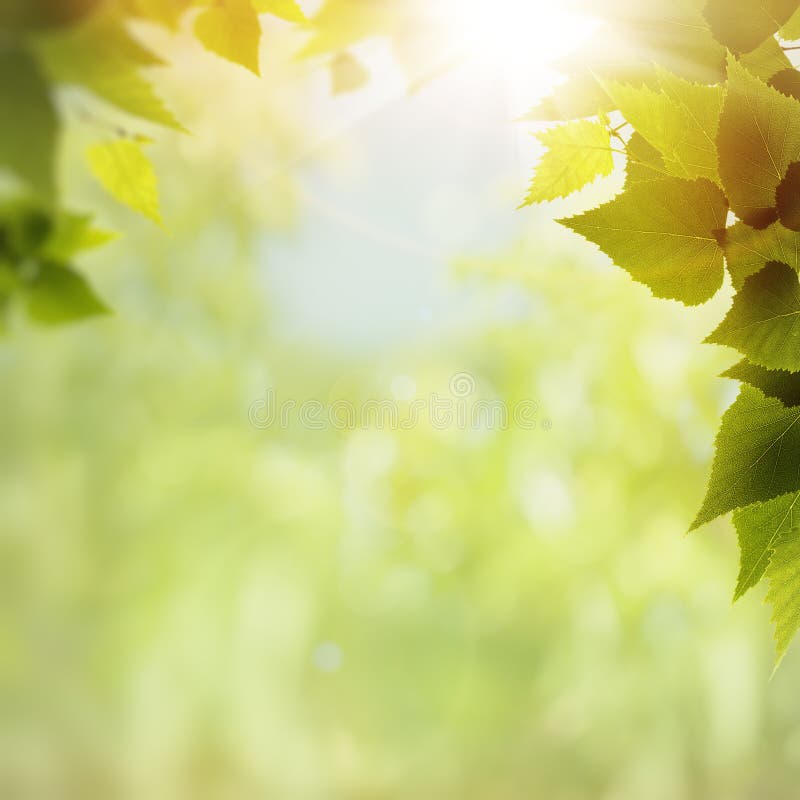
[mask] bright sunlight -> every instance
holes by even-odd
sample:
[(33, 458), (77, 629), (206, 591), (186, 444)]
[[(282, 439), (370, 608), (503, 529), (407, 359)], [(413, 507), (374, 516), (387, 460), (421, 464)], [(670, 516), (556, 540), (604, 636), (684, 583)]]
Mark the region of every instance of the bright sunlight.
[(508, 73), (538, 70), (572, 51), (584, 41), (594, 28), (594, 22), (549, 0), (497, 0), (489, 4), (481, 0), (457, 0), (455, 12), (450, 16), (456, 23), (456, 35), (462, 44), (468, 47), (471, 56), (485, 64), (487, 68)]

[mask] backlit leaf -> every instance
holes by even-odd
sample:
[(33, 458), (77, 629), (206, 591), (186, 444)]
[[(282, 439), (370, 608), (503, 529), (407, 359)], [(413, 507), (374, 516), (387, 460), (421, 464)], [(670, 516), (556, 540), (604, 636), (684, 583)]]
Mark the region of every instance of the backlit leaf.
[(662, 154), (666, 172), (675, 176), (690, 179), (703, 177), (719, 183), (716, 141), (724, 91), (719, 87), (710, 87), (691, 83), (668, 73), (658, 71), (659, 87), (656, 91), (648, 86), (638, 88), (617, 83), (607, 83), (606, 88), (615, 105), (637, 132)]
[(737, 533), (741, 554), (740, 570), (734, 595), (734, 601), (738, 600), (751, 588), (756, 586), (763, 576), (770, 562), (774, 549), (782, 537), (794, 530), (800, 521), (800, 492), (793, 492), (764, 503), (755, 504), (734, 512), (733, 520)]
[(619, 266), (650, 288), (656, 296), (679, 300), (692, 306), (711, 298), (721, 286), (724, 275), (723, 251), (719, 243), (720, 231), (725, 227), (727, 204), (724, 196), (717, 186), (706, 180), (687, 181), (676, 178), (667, 178), (662, 180), (632, 185), (610, 202), (594, 210), (561, 222), (597, 245)]
[(740, 289), (747, 278), (763, 269), (768, 262), (777, 261), (789, 265), (796, 271), (800, 270), (800, 234), (790, 231), (777, 222), (764, 229), (756, 229), (740, 222), (728, 229), (725, 241), (725, 251), (728, 268), (735, 288)]
[(776, 658), (779, 665), (800, 625), (800, 532), (794, 529), (782, 536), (774, 549), (767, 571), (769, 586), (766, 601), (772, 605), (772, 621), (775, 626), (774, 636), (776, 645)]
[(144, 152), (141, 142), (130, 140), (118, 140), (92, 146), (87, 152), (88, 161), (94, 175), (115, 199), (147, 217), (158, 224), (162, 224), (159, 206), (158, 181), (152, 164)]
[(206, 48), (228, 60), (241, 65), (257, 75), (260, 74), (260, 54), (261, 28), (259, 19), (251, 0), (219, 0), (215, 4), (202, 12), (195, 22), (195, 34)]
[(62, 34), (49, 36), (40, 40), (37, 49), (52, 80), (84, 87), (100, 98), (130, 114), (155, 123), (183, 131), (183, 128), (156, 93), (151, 84), (139, 71), (143, 65), (141, 57), (134, 54), (130, 44), (121, 46), (117, 37), (107, 38), (99, 26), (83, 26), (78, 29)]
[(566, 196), (582, 188), (600, 176), (608, 176), (614, 168), (609, 129), (604, 123), (585, 120), (579, 120), (538, 133), (537, 138), (546, 149), (536, 171), (525, 205), (539, 203)]
[(268, 13), (290, 22), (298, 24), (303, 24), (307, 22), (307, 17), (302, 9), (295, 0), (254, 0), (254, 7), (258, 13)]
[(735, 348), (755, 364), (771, 369), (783, 369), (800, 372), (800, 286), (797, 273), (790, 266), (777, 262), (769, 262), (764, 269), (748, 278), (734, 299), (733, 305), (727, 316), (706, 341)]
[(725, 414), (716, 441), (716, 453), (706, 496), (701, 508), (691, 527), (692, 530), (728, 512), (757, 503), (769, 501), (788, 493), (800, 491), (800, 475), (796, 455), (800, 446), (800, 407), (787, 408), (778, 399), (768, 398), (751, 386), (743, 385), (736, 401)]
[(771, 370), (743, 359), (720, 376), (740, 381), (756, 388), (766, 396), (779, 399), (786, 407), (800, 405), (800, 373), (796, 373), (785, 370)]
[(742, 64), (751, 74), (768, 82), (778, 73), (792, 67), (791, 62), (777, 40), (771, 36), (754, 50), (739, 57)]
[(747, 53), (753, 50), (769, 37), (773, 36), (781, 26), (788, 22), (798, 7), (798, 0), (726, 0), (708, 0), (705, 10), (705, 16), (717, 40), (735, 53)]
[(661, 179), (667, 175), (662, 155), (638, 132), (634, 132), (626, 144), (627, 159), (626, 166), (626, 187), (637, 183), (648, 182)]
[(800, 102), (788, 97), (747, 72), (738, 61), (731, 57), (728, 64), (729, 83), (720, 123), (718, 139), (720, 176), (734, 212), (742, 220), (756, 227), (763, 227), (776, 220), (775, 193), (790, 163), (800, 159)]

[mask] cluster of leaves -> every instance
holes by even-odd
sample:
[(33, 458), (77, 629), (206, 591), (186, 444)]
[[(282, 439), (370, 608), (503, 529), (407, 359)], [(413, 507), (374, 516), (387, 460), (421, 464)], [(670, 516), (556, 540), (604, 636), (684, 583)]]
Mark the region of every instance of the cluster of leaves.
[[(5, 326), (10, 308), (18, 298), (36, 322), (60, 323), (103, 312), (105, 308), (69, 263), (82, 244), (96, 244), (107, 236), (92, 232), (90, 219), (65, 211), (59, 184), (59, 143), (67, 117), (82, 119), (101, 131), (102, 138), (86, 151), (86, 167), (113, 198), (161, 226), (158, 177), (146, 150), (158, 128), (186, 133), (185, 128), (157, 93), (152, 68), (164, 66), (166, 61), (135, 36), (131, 23), (139, 20), (175, 31), (189, 31), (206, 49), (259, 75), (264, 14), (278, 18), (308, 33), (301, 57), (327, 59), (334, 92), (353, 91), (365, 83), (369, 74), (350, 51), (353, 45), (371, 36), (392, 36), (398, 57), (410, 49), (424, 30), (413, 23), (417, 9), (403, 0), (327, 0), (313, 19), (307, 19), (297, 0), (5, 0), (0, 6), (0, 195), (0, 211), (0, 328)], [(54, 249), (48, 238), (66, 227), (71, 231), (71, 247)], [(120, 125), (97, 125), (106, 105), (125, 121)], [(46, 314), (41, 298), (44, 285), (48, 293)], [(29, 295), (34, 289), (40, 299), (34, 302)]]
[(800, 299), (800, 75), (787, 56), (800, 36), (800, 0), (654, 0), (645, 4), (627, 0), (608, 0), (590, 9), (605, 14), (595, 42), (565, 67), (569, 78), (556, 94), (534, 109), (530, 119), (562, 123), (538, 134), (545, 151), (526, 200), (529, 205), (565, 196), (614, 171), (616, 153), (625, 157), (626, 178), (623, 191), (607, 204), (560, 222), (589, 240), (656, 296), (696, 306), (712, 298), (724, 284), (726, 266), (736, 292), (730, 312), (707, 340), (737, 350), (743, 359), (724, 375), (742, 382), (739, 396), (723, 418), (707, 495), (691, 529), (732, 511), (741, 549), (741, 568), (734, 599), (767, 578), (779, 660), (800, 626)]
[(205, 47), (258, 73), (258, 55), (261, 33), (258, 12), (267, 12), (297, 23), (305, 23), (304, 14), (292, 0), (7, 0), (0, 9), (0, 172), (5, 180), (3, 187), (4, 206), (0, 207), (0, 318), (4, 323), (13, 301), (20, 300), (34, 321), (55, 324), (102, 313), (106, 309), (70, 262), (80, 250), (103, 243), (110, 236), (93, 230), (90, 218), (67, 212), (63, 207), (58, 177), (59, 139), (65, 123), (63, 89), (79, 87), (89, 104), (108, 104), (131, 119), (130, 128), (114, 127), (87, 151), (87, 167), (114, 198), (160, 224), (161, 220), (156, 172), (146, 153), (147, 137), (130, 131), (143, 123), (184, 131), (183, 127), (163, 102), (144, 71), (165, 62), (131, 34), (128, 23), (135, 17), (176, 30), (183, 17), (195, 6), (194, 32)]

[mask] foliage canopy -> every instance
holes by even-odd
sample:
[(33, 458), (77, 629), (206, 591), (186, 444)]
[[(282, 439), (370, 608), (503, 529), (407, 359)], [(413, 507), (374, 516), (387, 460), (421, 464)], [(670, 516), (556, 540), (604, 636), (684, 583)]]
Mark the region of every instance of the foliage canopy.
[[(739, 397), (723, 418), (707, 495), (693, 529), (733, 510), (742, 555), (735, 599), (766, 578), (773, 607), (778, 655), (781, 659), (800, 624), (798, 529), (795, 507), (800, 489), (800, 394), (798, 242), (800, 195), (800, 80), (787, 55), (800, 35), (800, 3), (793, 0), (721, 2), (710, 0), (637, 4), (623, 0), (591, 5), (604, 19), (587, 61), (584, 54), (564, 65), (568, 75), (565, 85), (531, 112), (530, 120), (559, 121), (558, 126), (539, 137), (548, 149), (534, 178), (531, 201), (547, 200), (564, 182), (553, 179), (553, 163), (570, 164), (570, 186), (577, 190), (606, 172), (573, 155), (579, 147), (597, 146), (602, 128), (624, 157), (627, 178), (624, 190), (609, 203), (561, 222), (592, 242), (656, 296), (694, 305), (708, 301), (723, 285), (725, 265), (737, 292), (730, 312), (706, 341), (736, 349), (745, 359), (724, 374), (743, 383)], [(621, 30), (625, 47), (601, 61), (590, 63)]]

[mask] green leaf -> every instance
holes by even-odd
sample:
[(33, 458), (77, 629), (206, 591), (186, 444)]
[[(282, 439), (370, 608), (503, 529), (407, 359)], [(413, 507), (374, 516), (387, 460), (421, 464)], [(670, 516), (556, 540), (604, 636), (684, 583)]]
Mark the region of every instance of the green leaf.
[(727, 316), (705, 342), (734, 347), (755, 364), (771, 369), (783, 369), (791, 371), (800, 371), (800, 286), (797, 273), (789, 266), (779, 262), (769, 262), (763, 270), (747, 279), (737, 295)]
[(104, 35), (102, 26), (85, 25), (66, 33), (44, 37), (38, 41), (37, 50), (52, 81), (81, 86), (125, 112), (146, 120), (184, 132), (186, 131), (157, 95), (152, 86), (140, 73), (143, 56), (128, 44), (122, 46), (118, 37)]
[(290, 22), (298, 24), (303, 24), (307, 22), (307, 18), (302, 9), (295, 0), (254, 0), (254, 5), (258, 13), (268, 13)]
[(640, 133), (634, 132), (626, 144), (627, 159), (626, 168), (626, 188), (637, 183), (648, 183), (663, 178), (666, 173), (663, 157)]
[(33, 58), (22, 50), (12, 48), (0, 49), (0, 167), (6, 167), (31, 187), (42, 199), (51, 201), (55, 194), (55, 154), (58, 137), (58, 120), (49, 92), (49, 88)]
[(101, 0), (4, 0), (0, 6), (0, 28), (16, 32), (55, 28), (74, 24), (89, 14), (100, 4)]
[(800, 537), (797, 530), (792, 530), (781, 537), (774, 550), (766, 573), (769, 581), (769, 589), (765, 600), (773, 607), (772, 620), (775, 626), (774, 636), (776, 645), (776, 669), (781, 662), (800, 625)]
[(108, 313), (108, 309), (79, 274), (70, 268), (47, 262), (39, 264), (38, 274), (25, 288), (26, 303), (29, 316), (35, 321), (43, 324), (54, 325), (72, 322), (99, 315)]
[(607, 126), (601, 122), (582, 120), (562, 125), (537, 134), (537, 138), (546, 149), (537, 169), (524, 206), (564, 197), (582, 188), (600, 176), (610, 175), (614, 168), (613, 155), (611, 151), (610, 132)]
[(662, 154), (665, 168), (669, 174), (688, 179), (705, 178), (719, 183), (716, 141), (724, 95), (722, 87), (710, 87), (692, 83), (663, 71), (658, 70), (659, 91), (645, 86), (639, 88), (612, 82), (605, 86), (614, 103), (628, 122), (655, 148)]
[(728, 268), (735, 288), (740, 289), (747, 278), (763, 269), (768, 262), (776, 261), (788, 264), (796, 271), (800, 271), (800, 234), (790, 231), (777, 222), (764, 229), (756, 229), (739, 222), (727, 230), (725, 242), (725, 251)]
[(159, 208), (158, 180), (151, 162), (144, 152), (142, 142), (130, 140), (119, 140), (92, 146), (87, 152), (87, 156), (91, 170), (98, 180), (114, 198), (160, 225), (162, 221)]
[(716, 39), (735, 53), (747, 53), (753, 50), (769, 37), (773, 36), (792, 16), (798, 8), (798, 0), (723, 0), (708, 0), (705, 9), (705, 16)]
[(787, 407), (800, 405), (800, 373), (796, 373), (785, 370), (771, 370), (743, 359), (720, 376), (740, 381), (756, 388), (766, 396), (780, 400)]
[(725, 414), (716, 441), (716, 453), (706, 497), (690, 531), (728, 512), (754, 504), (771, 500), (782, 495), (800, 490), (800, 472), (797, 465), (797, 453), (800, 447), (800, 407), (787, 408), (778, 399), (768, 398), (751, 386), (743, 385), (736, 401)]
[(733, 522), (737, 532), (741, 555), (740, 570), (733, 598), (734, 602), (759, 583), (767, 569), (775, 547), (782, 537), (794, 530), (800, 519), (800, 492), (793, 492), (764, 503), (759, 503), (734, 511)]
[(748, 73), (732, 56), (728, 65), (729, 82), (718, 134), (719, 166), (720, 176), (734, 212), (739, 218), (755, 227), (765, 227), (776, 219), (775, 192), (790, 163), (800, 159), (800, 102), (788, 97)]
[(717, 186), (706, 180), (687, 181), (676, 178), (667, 178), (662, 180), (632, 185), (610, 202), (594, 210), (560, 222), (598, 245), (617, 265), (630, 273), (634, 279), (645, 284), (659, 297), (679, 300), (689, 305), (695, 305), (710, 299), (722, 285), (724, 274), (723, 252), (718, 241), (725, 226), (727, 207), (725, 197)]
[(53, 222), (50, 214), (37, 205), (23, 201), (17, 201), (0, 206), (0, 261), (16, 264), (40, 253), (53, 231)]
[(93, 227), (91, 216), (64, 212), (57, 216), (54, 227), (40, 252), (41, 256), (46, 259), (62, 263), (70, 260), (79, 253), (100, 247), (116, 238), (116, 234)]
[(232, 62), (239, 64), (257, 75), (260, 74), (260, 55), (261, 29), (260, 22), (251, 0), (218, 0), (213, 6), (203, 11), (198, 17), (195, 24), (195, 35), (207, 49)]

